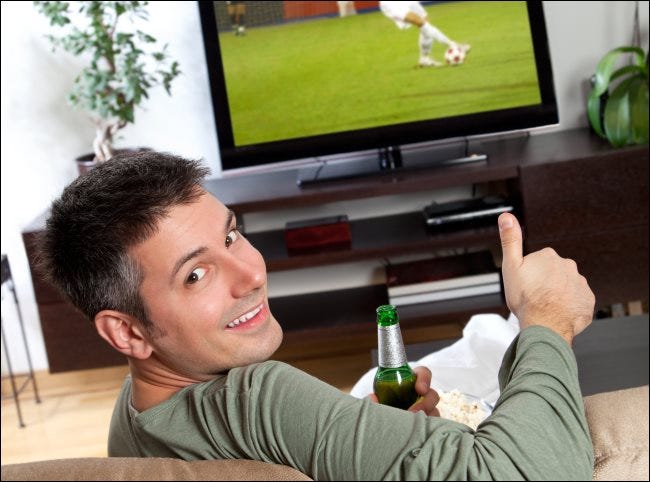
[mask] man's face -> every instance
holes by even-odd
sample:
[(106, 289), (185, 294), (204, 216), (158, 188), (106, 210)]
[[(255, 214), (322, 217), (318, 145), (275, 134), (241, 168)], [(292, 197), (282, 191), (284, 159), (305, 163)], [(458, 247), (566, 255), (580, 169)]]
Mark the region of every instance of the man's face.
[(157, 361), (166, 369), (200, 381), (210, 379), (213, 374), (235, 367), (266, 360), (275, 352), (282, 340), (281, 328), (271, 313), (268, 306), (265, 263), (260, 253), (237, 231), (234, 216), (225, 206), (210, 194), (204, 193), (197, 202), (171, 208), (168, 216), (159, 222), (156, 234), (130, 250), (130, 254), (143, 269), (144, 277), (140, 290), (148, 310), (149, 318), (155, 326), (148, 340), (153, 348), (152, 361)]

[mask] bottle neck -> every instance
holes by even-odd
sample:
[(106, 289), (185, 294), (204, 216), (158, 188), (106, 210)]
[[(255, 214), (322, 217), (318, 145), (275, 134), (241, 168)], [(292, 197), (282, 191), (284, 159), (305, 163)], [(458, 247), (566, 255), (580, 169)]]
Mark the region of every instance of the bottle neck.
[(383, 305), (378, 307), (376, 311), (377, 315), (377, 322), (378, 326), (386, 327), (396, 325), (399, 323), (399, 316), (398, 318), (396, 307), (392, 305)]
[(389, 326), (378, 326), (378, 365), (382, 368), (398, 368), (407, 364), (407, 359), (399, 325), (399, 322)]

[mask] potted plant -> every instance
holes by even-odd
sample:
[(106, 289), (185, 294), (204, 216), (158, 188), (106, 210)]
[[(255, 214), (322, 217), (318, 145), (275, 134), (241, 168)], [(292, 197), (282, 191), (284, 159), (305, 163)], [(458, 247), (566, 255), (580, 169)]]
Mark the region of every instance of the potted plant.
[[(627, 145), (648, 143), (649, 135), (648, 117), (649, 113), (648, 101), (648, 57), (639, 46), (623, 46), (612, 50), (603, 57), (598, 64), (592, 82), (593, 86), (588, 99), (588, 117), (591, 125), (596, 133), (600, 136), (607, 139), (612, 146), (619, 147)], [(617, 61), (622, 56), (630, 53), (632, 60), (630, 64), (616, 69)]]
[(61, 36), (47, 35), (55, 51), (57, 46), (74, 55), (88, 55), (88, 63), (75, 79), (67, 100), (74, 107), (88, 112), (95, 127), (96, 134), (93, 144), (94, 154), (82, 157), (101, 163), (111, 158), (115, 151), (113, 144), (115, 133), (135, 120), (135, 108), (148, 98), (148, 89), (161, 84), (170, 96), (171, 81), (180, 74), (178, 62), (169, 60), (166, 45), (155, 51), (156, 38), (121, 21), (126, 18), (131, 20), (148, 18), (146, 7), (149, 2), (131, 1), (91, 1), (71, 2), (79, 8), (77, 12), (70, 12), (71, 3), (58, 1), (34, 1), (36, 9), (48, 18), (52, 25), (66, 30)]

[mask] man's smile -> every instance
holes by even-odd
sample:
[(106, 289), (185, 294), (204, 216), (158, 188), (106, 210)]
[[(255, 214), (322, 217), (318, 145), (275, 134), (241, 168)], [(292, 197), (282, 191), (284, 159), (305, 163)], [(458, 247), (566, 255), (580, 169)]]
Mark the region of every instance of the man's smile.
[[(242, 327), (253, 320), (252, 324), (256, 325), (261, 321), (261, 316), (257, 316), (263, 311), (264, 305), (263, 303), (251, 310), (243, 314), (229, 323), (228, 322), (227, 328), (233, 329), (235, 328)], [(251, 328), (253, 326), (248, 326)], [(259, 320), (256, 318), (260, 318)]]

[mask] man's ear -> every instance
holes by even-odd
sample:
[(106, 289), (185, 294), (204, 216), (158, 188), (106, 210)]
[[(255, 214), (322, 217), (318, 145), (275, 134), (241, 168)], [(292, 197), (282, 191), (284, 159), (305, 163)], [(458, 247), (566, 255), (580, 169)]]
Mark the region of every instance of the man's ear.
[(151, 354), (153, 349), (140, 326), (133, 317), (124, 313), (113, 310), (101, 310), (95, 317), (95, 325), (98, 332), (113, 348), (127, 356), (138, 359), (147, 359)]

